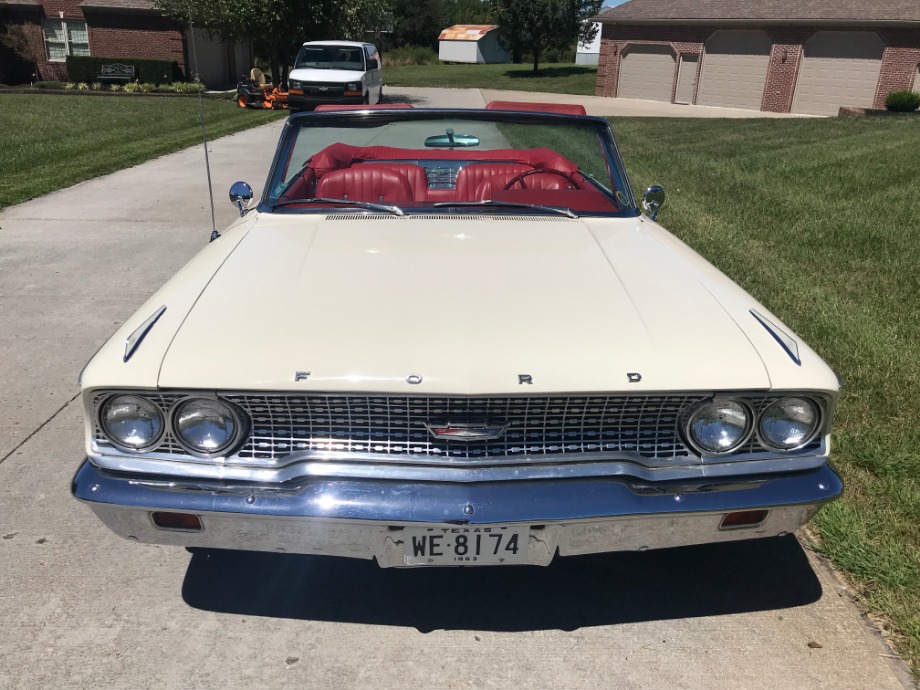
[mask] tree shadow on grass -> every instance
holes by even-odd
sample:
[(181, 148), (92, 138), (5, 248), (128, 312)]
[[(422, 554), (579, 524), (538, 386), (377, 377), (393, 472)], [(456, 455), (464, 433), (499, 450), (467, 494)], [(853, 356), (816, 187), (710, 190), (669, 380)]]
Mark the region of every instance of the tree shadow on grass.
[(578, 66), (574, 66), (550, 67), (541, 67), (537, 73), (533, 73), (532, 69), (526, 70), (509, 70), (505, 72), (505, 76), (512, 79), (545, 78), (552, 78), (556, 77), (560, 78), (586, 75), (592, 74), (596, 71), (590, 67)]
[(426, 569), (379, 569), (374, 562), (328, 557), (214, 550), (193, 552), (181, 593), (187, 604), (199, 609), (240, 615), (411, 627), (426, 633), (436, 629), (506, 631), (576, 629), (584, 627), (784, 609), (812, 603), (821, 597), (821, 586), (796, 538), (788, 537), (655, 551), (558, 558), (546, 569), (532, 566)]

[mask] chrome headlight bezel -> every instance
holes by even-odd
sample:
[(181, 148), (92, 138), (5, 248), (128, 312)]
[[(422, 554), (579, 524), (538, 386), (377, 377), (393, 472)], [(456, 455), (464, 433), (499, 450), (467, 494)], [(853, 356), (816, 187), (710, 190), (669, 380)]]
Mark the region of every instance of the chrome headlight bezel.
[[(736, 452), (746, 444), (754, 433), (755, 423), (755, 414), (749, 403), (741, 398), (733, 397), (717, 397), (694, 405), (685, 415), (682, 430), (685, 441), (694, 451), (705, 457), (721, 457), (730, 455)], [(739, 406), (746, 416), (743, 432), (731, 447), (723, 450), (711, 450), (705, 447), (695, 436), (692, 430), (693, 423), (699, 413), (708, 407), (720, 404), (733, 404)]]
[[(96, 424), (103, 435), (114, 446), (122, 451), (139, 454), (153, 451), (160, 445), (167, 432), (168, 421), (166, 416), (157, 404), (145, 396), (131, 392), (114, 393), (105, 397), (96, 408)], [(123, 443), (110, 429), (106, 423), (106, 410), (113, 402), (120, 399), (135, 399), (140, 401), (143, 406), (150, 406), (159, 420), (159, 431), (148, 443), (138, 446)]]
[[(792, 394), (783, 396), (772, 402), (759, 413), (756, 426), (757, 439), (761, 446), (770, 451), (788, 453), (796, 451), (808, 445), (820, 434), (824, 424), (824, 413), (822, 405), (816, 399), (807, 395)], [(770, 409), (786, 401), (797, 399), (804, 401), (814, 408), (815, 420), (811, 430), (800, 443), (794, 446), (784, 447), (770, 442), (763, 430), (763, 423)]]
[[(169, 412), (169, 425), (172, 436), (180, 446), (190, 454), (196, 457), (210, 459), (228, 455), (237, 448), (248, 433), (248, 417), (241, 412), (235, 405), (217, 396), (191, 395), (177, 401), (171, 408)], [(184, 407), (194, 402), (206, 402), (222, 406), (227, 412), (226, 417), (233, 421), (234, 432), (230, 439), (214, 451), (203, 451), (188, 441), (181, 432), (177, 418)]]

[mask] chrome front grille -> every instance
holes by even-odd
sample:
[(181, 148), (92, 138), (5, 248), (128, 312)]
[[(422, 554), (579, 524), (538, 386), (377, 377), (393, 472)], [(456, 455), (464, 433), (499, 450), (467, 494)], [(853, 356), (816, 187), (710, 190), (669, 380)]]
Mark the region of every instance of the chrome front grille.
[[(477, 465), (596, 460), (614, 456), (629, 457), (649, 467), (698, 464), (700, 458), (683, 442), (679, 429), (682, 415), (695, 404), (712, 397), (706, 394), (627, 396), (480, 397), (316, 395), (218, 393), (244, 410), (251, 420), (249, 438), (230, 460), (253, 466), (283, 464), (284, 457), (294, 453), (330, 453), (340, 460), (383, 460), (390, 463), (463, 464)], [(449, 422), (502, 425), (506, 430), (497, 438), (469, 441), (434, 437), (426, 425), (443, 425)], [(167, 414), (180, 399), (195, 392), (163, 392), (146, 395)], [(153, 454), (191, 457), (167, 430)], [(779, 395), (744, 396), (757, 413), (779, 397)], [(94, 442), (98, 450), (115, 450), (96, 426)], [(764, 452), (753, 436), (738, 454)], [(105, 396), (102, 392), (93, 399), (97, 410)], [(820, 437), (802, 451), (819, 447)]]
[[(273, 459), (295, 451), (329, 451), (337, 453), (367, 453), (390, 456), (420, 456), (435, 460), (465, 459), (481, 460), (614, 452), (637, 454), (650, 459), (670, 461), (692, 455), (677, 434), (677, 419), (688, 404), (704, 398), (691, 396), (644, 397), (476, 397), (259, 396), (255, 395), (225, 396), (249, 412), (253, 423), (249, 440), (237, 454), (243, 458)], [(495, 421), (508, 427), (500, 437), (488, 440), (470, 441), (435, 439), (425, 425), (471, 420)]]

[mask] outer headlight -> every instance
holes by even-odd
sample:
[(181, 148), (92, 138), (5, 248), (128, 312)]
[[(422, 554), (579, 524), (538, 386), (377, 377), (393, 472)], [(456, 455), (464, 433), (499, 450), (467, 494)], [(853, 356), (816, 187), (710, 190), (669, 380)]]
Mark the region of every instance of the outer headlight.
[(301, 88), (303, 84), (301, 81), (297, 80), (289, 80), (289, 88)]
[(193, 454), (209, 457), (221, 454), (226, 451), (236, 443), (242, 431), (242, 424), (240, 418), (233, 408), (220, 400), (208, 398), (191, 398), (178, 404), (173, 411), (172, 424), (174, 433), (181, 444)]
[(697, 450), (709, 455), (720, 455), (732, 452), (742, 445), (750, 436), (752, 429), (752, 414), (746, 406), (736, 400), (722, 399), (705, 403), (694, 411), (689, 417), (686, 427), (688, 439)]
[(357, 82), (345, 83), (345, 91), (349, 91), (353, 92), (362, 90), (361, 88), (361, 84)]
[(147, 399), (134, 395), (116, 395), (105, 401), (99, 413), (99, 422), (103, 432), (116, 446), (133, 451), (145, 451), (155, 446), (162, 436), (164, 429), (164, 418), (158, 407)]
[(759, 425), (760, 439), (769, 447), (780, 450), (794, 450), (806, 444), (814, 437), (820, 422), (820, 413), (816, 404), (807, 398), (797, 397), (785, 397), (771, 404), (761, 415)]

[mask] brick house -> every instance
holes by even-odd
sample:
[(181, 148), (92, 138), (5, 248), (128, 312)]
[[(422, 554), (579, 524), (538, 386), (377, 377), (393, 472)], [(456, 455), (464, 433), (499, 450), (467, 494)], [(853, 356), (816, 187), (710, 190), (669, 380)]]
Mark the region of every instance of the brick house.
[(118, 58), (143, 58), (176, 60), (185, 76), (194, 70), (208, 87), (224, 86), (235, 83), (241, 73), (250, 71), (252, 56), (247, 47), (229, 45), (213, 39), (202, 30), (191, 31), (163, 15), (147, 0), (0, 0), (0, 31), (13, 26), (24, 36), (32, 59), (24, 60), (0, 46), (0, 82), (19, 83), (32, 81), (34, 73), (39, 80), (67, 80), (66, 58), (69, 54)]
[(684, 0), (634, 0), (602, 12), (595, 20), (603, 23), (596, 91), (597, 96), (653, 99), (670, 102), (833, 116), (844, 106), (883, 107), (886, 96), (894, 90), (920, 90), (920, 0)]

